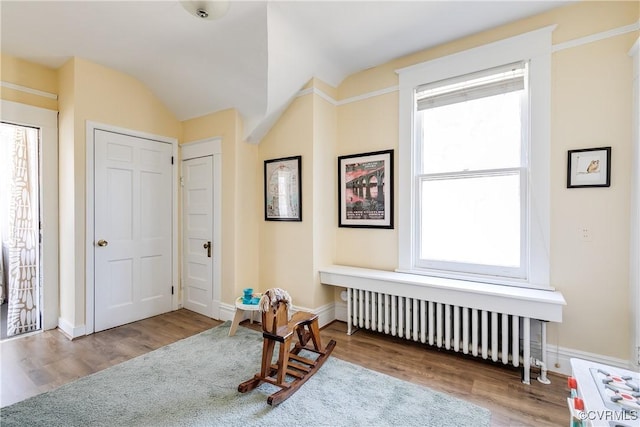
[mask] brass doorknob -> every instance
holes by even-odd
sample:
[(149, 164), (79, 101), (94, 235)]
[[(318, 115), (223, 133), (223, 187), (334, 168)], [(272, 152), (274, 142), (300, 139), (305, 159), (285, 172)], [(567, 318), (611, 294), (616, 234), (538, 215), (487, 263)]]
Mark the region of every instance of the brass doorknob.
[(104, 240), (105, 239), (100, 239), (97, 243), (98, 246), (103, 247), (104, 247), (108, 245), (108, 241)]

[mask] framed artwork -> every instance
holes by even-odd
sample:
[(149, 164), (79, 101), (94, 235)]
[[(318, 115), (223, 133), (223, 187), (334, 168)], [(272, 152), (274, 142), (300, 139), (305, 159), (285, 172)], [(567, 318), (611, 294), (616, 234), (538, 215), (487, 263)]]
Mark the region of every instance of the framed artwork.
[(596, 187), (610, 187), (611, 165), (611, 147), (596, 148), (573, 150), (568, 151), (567, 188)]
[(338, 157), (338, 189), (339, 227), (374, 228), (383, 228), (390, 229), (394, 228), (393, 219), (393, 150), (386, 150)]
[(302, 217), (301, 156), (290, 157), (270, 160), (264, 160), (264, 188), (265, 210), (265, 220), (272, 221), (302, 221)]

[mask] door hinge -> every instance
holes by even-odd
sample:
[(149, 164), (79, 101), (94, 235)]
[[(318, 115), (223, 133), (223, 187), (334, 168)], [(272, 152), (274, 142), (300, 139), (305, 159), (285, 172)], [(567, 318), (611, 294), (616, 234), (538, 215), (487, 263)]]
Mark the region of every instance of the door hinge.
[(171, 163), (173, 166), (174, 162), (174, 156), (171, 156)]
[(174, 286), (172, 286), (171, 289), (171, 295), (174, 295)]

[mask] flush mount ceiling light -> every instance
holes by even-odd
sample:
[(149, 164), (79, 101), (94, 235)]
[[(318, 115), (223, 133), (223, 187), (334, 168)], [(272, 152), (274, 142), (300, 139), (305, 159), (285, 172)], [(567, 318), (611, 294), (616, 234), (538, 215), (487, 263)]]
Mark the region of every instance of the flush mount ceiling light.
[(229, 8), (229, 0), (211, 0), (207, 1), (189, 0), (180, 1), (180, 2), (185, 10), (186, 10), (192, 15), (200, 19), (209, 20), (217, 19), (225, 15)]

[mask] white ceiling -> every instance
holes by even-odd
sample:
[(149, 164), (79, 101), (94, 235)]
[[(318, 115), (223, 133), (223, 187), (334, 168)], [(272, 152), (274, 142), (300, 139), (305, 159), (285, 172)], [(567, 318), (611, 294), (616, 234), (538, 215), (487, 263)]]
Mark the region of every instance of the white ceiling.
[(1, 0), (1, 52), (55, 68), (59, 67), (74, 55), (128, 74), (143, 82), (181, 121), (228, 108), (236, 108), (245, 119), (245, 137), (258, 141), (303, 85), (314, 76), (336, 87), (348, 75), (408, 54), (566, 4), (567, 1), (238, 1), (232, 1), (227, 14), (216, 20), (203, 20), (190, 15), (178, 1), (11, 1)]

